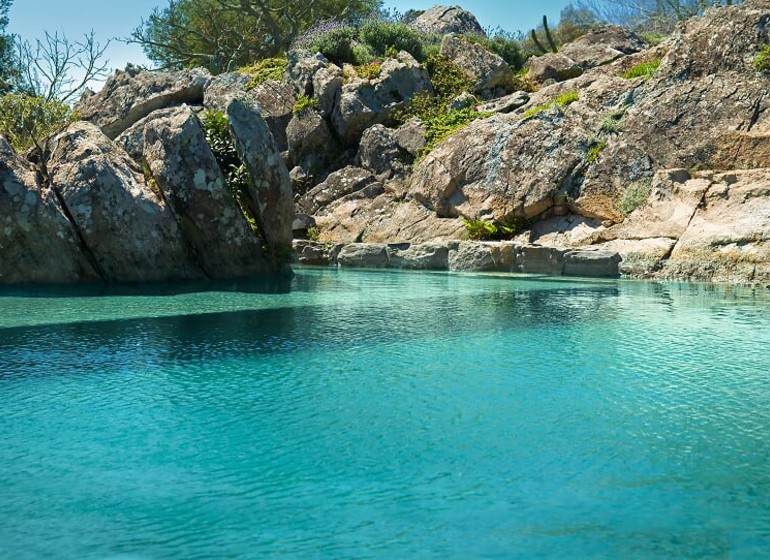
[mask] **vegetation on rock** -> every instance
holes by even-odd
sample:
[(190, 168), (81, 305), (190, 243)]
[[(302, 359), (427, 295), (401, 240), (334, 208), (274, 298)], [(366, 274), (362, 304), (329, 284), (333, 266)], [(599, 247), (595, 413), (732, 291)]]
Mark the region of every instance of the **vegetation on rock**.
[(252, 65), (240, 68), (239, 72), (250, 75), (251, 77), (245, 89), (250, 90), (269, 80), (280, 81), (288, 62), (286, 58), (268, 58), (263, 60), (259, 61)]
[(621, 196), (619, 203), (619, 209), (624, 216), (627, 216), (635, 210), (646, 203), (651, 192), (651, 181), (643, 181), (627, 187)]
[(238, 154), (229, 127), (229, 122), (225, 114), (221, 111), (207, 110), (203, 115), (202, 122), (206, 136), (206, 140), (213, 153), (218, 164), (226, 179), (230, 191), (234, 198), (240, 192), (248, 187), (248, 173), (244, 164)]
[(770, 71), (770, 45), (764, 45), (760, 50), (760, 52), (755, 56), (753, 60), (753, 64), (756, 70), (762, 72)]
[(466, 234), (468, 239), (477, 241), (496, 240), (503, 240), (510, 239), (522, 230), (525, 225), (524, 219), (518, 218), (511, 218), (507, 220), (499, 221), (479, 219), (470, 219), (462, 218), (463, 225), (466, 229)]
[(657, 70), (661, 64), (661, 60), (654, 60), (652, 61), (640, 63), (635, 65), (627, 71), (621, 74), (621, 77), (625, 79), (632, 79), (640, 77), (644, 78), (646, 80), (650, 78)]
[(18, 151), (23, 151), (34, 146), (40, 147), (42, 140), (80, 118), (79, 114), (66, 104), (56, 100), (47, 100), (42, 97), (20, 94), (10, 94), (0, 97), (0, 133), (6, 137), (11, 147)]
[(292, 112), (295, 116), (302, 115), (306, 111), (315, 109), (318, 105), (318, 100), (314, 98), (304, 95), (300, 95), (295, 102), (292, 107)]
[(579, 99), (579, 92), (575, 91), (571, 91), (560, 94), (555, 98), (546, 103), (538, 105), (527, 110), (522, 117), (529, 118), (554, 107), (562, 109), (568, 106)]

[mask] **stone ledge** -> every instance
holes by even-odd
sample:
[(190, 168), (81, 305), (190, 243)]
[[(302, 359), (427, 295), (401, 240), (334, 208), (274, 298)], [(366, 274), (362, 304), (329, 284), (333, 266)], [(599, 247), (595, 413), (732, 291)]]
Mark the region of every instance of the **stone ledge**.
[(345, 268), (381, 268), (423, 270), (443, 270), (461, 272), (497, 272), (526, 273), (594, 277), (619, 277), (620, 254), (613, 251), (590, 249), (564, 249), (511, 242), (487, 242), (459, 241), (412, 244), (376, 244), (356, 243), (344, 245), (323, 243), (315, 241), (295, 240), (293, 244), (296, 264), (320, 266), (337, 266)]

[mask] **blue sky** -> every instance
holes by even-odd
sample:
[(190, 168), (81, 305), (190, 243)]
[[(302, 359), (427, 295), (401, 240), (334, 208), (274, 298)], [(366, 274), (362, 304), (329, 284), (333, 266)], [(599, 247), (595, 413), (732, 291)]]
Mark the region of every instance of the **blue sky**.
[[(59, 31), (74, 39), (93, 29), (99, 42), (105, 43), (108, 39), (127, 37), (152, 10), (156, 6), (167, 6), (166, 0), (15, 0), (10, 12), (9, 31), (30, 39), (41, 36), (44, 31)], [(449, 5), (458, 4), (475, 14), (483, 27), (499, 27), (511, 31), (532, 28), (545, 13), (551, 21), (556, 21), (561, 10), (570, 0), (509, 1), (493, 0), (468, 0), (461, 2), (456, 1), (442, 2)], [(138, 45), (126, 45), (115, 40), (108, 50), (111, 68), (123, 68), (127, 62), (149, 64)], [(386, 6), (403, 11), (410, 9), (426, 9), (438, 3), (434, 1), (410, 0), (386, 1)]]

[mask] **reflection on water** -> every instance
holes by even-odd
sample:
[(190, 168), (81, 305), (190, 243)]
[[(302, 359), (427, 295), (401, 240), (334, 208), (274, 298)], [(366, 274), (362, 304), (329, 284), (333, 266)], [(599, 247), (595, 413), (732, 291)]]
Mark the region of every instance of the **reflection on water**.
[(764, 292), (693, 285), (467, 275), (304, 270), (291, 281), (291, 292), (231, 289), (171, 294), (23, 298), (18, 294), (0, 296), (0, 429), (6, 438), (0, 452), (0, 555), (4, 558), (306, 558), (462, 558), (493, 557), (752, 558), (770, 555), (770, 454), (769, 305)]

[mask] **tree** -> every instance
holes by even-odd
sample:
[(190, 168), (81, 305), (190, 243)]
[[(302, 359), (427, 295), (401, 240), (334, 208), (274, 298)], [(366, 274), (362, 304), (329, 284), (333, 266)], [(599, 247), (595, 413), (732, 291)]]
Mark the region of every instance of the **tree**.
[(16, 67), (13, 57), (13, 37), (6, 34), (6, 27), (8, 23), (8, 12), (13, 0), (0, 0), (0, 95), (4, 95), (12, 90), (13, 83), (17, 75)]
[(169, 0), (168, 6), (154, 11), (132, 34), (128, 41), (140, 44), (149, 58), (161, 69), (178, 69), (195, 66), (204, 66), (216, 74), (266, 58), (275, 57), (287, 51), (295, 38), (317, 22), (333, 18), (355, 21), (376, 13), (382, 4), (381, 0)]
[(109, 62), (103, 57), (109, 41), (103, 46), (95, 41), (94, 31), (85, 35), (82, 41), (72, 41), (60, 34), (45, 32), (45, 37), (34, 42), (19, 39), (15, 41), (16, 58), (18, 67), (17, 89), (33, 96), (40, 97), (46, 101), (56, 100), (63, 103), (69, 102), (82, 93), (90, 81), (106, 77)]

